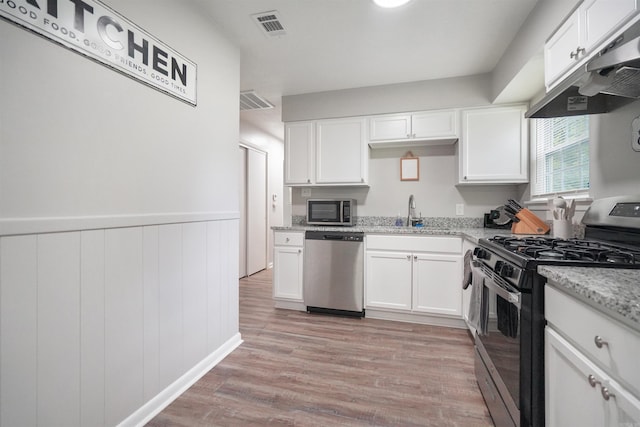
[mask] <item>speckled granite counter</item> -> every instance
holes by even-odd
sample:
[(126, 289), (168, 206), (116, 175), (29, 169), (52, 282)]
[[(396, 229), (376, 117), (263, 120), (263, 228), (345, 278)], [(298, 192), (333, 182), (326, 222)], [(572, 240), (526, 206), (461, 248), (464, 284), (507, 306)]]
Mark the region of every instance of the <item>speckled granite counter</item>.
[(640, 269), (628, 269), (538, 266), (538, 272), (562, 289), (597, 309), (619, 320), (636, 330), (640, 332)]
[(448, 235), (464, 237), (470, 240), (474, 243), (478, 243), (478, 239), (498, 235), (511, 235), (510, 230), (481, 228), (451, 228), (429, 227), (407, 227), (385, 226), (365, 226), (343, 227), (308, 226), (300, 225), (295, 225), (288, 227), (271, 227), (275, 231), (332, 231), (355, 232), (363, 232), (369, 234), (391, 234), (414, 235)]

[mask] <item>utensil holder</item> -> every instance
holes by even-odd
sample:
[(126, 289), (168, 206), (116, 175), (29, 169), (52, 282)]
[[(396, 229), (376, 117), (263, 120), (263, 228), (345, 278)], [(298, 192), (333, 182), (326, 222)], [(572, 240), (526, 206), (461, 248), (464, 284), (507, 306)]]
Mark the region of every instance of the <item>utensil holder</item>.
[(573, 237), (573, 225), (571, 220), (565, 219), (561, 219), (557, 220), (553, 220), (552, 227), (553, 238), (558, 238), (567, 239)]

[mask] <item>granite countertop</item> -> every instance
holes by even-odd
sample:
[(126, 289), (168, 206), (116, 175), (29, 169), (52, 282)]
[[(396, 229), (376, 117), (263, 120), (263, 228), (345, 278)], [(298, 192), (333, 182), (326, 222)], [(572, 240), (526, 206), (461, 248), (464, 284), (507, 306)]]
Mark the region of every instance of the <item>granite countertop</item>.
[(324, 231), (363, 232), (367, 234), (414, 235), (441, 235), (458, 236), (466, 238), (476, 244), (480, 238), (491, 237), (497, 235), (511, 235), (511, 231), (507, 229), (471, 228), (443, 227), (433, 226), (424, 227), (372, 226), (337, 227), (315, 226), (296, 225), (292, 226), (275, 226), (271, 228), (275, 231)]
[(568, 267), (538, 266), (538, 272), (547, 278), (560, 288), (575, 296), (598, 310), (611, 316), (627, 325), (640, 333), (640, 269), (597, 268), (587, 267)]

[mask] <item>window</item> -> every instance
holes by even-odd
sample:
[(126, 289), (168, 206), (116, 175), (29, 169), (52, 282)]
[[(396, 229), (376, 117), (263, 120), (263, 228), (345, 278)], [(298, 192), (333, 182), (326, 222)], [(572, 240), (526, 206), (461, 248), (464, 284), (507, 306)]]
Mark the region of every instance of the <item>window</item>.
[(532, 196), (542, 196), (561, 193), (586, 191), (589, 187), (589, 116), (574, 116), (545, 119), (535, 119), (536, 145), (535, 167), (536, 177), (531, 190)]

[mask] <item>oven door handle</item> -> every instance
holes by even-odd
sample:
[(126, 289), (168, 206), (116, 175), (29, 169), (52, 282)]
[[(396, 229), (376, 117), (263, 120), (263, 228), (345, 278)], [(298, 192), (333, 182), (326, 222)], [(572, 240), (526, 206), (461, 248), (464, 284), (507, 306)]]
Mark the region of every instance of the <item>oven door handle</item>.
[(517, 291), (511, 291), (504, 288), (498, 284), (491, 278), (487, 277), (484, 281), (484, 286), (494, 291), (498, 295), (510, 303), (516, 306), (520, 311), (521, 307), (521, 293)]

